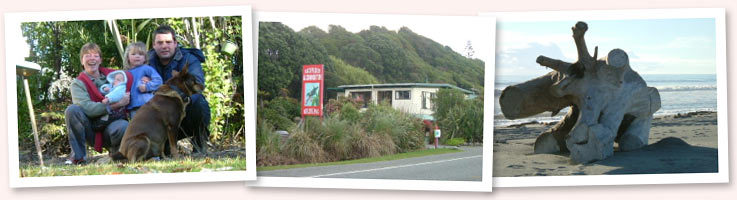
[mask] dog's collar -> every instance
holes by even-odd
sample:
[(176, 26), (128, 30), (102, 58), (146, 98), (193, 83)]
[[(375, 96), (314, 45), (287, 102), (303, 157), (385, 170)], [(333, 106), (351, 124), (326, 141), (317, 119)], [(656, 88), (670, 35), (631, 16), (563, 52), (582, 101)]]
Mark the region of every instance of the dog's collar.
[(169, 85), (169, 87), (177, 93), (184, 103), (185, 102), (189, 102), (189, 98), (191, 98), (185, 94), (182, 90), (175, 85)]
[[(182, 104), (186, 107), (190, 102), (190, 97), (185, 94), (181, 89), (174, 85), (164, 85), (168, 87), (160, 87), (157, 91), (156, 89), (155, 95), (159, 95), (166, 96), (179, 99)], [(164, 88), (169, 88), (167, 89), (162, 89)]]

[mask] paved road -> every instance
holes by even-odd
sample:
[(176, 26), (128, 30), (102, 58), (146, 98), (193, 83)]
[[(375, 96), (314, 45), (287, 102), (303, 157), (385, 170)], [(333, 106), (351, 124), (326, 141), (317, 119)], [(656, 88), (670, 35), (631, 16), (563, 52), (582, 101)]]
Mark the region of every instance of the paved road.
[(461, 147), (463, 152), (444, 154), (388, 161), (357, 164), (302, 168), (267, 171), (259, 171), (257, 176), (288, 177), (338, 178), (381, 179), (427, 180), (477, 181), (481, 181), (482, 173), (482, 147)]

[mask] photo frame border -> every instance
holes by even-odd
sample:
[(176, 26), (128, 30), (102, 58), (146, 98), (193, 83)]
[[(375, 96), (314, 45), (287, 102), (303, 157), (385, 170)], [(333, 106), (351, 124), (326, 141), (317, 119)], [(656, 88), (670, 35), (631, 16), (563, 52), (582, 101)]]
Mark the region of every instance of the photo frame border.
[(709, 18), (715, 20), (715, 30), (716, 52), (715, 56), (717, 87), (717, 131), (718, 173), (688, 173), (666, 174), (635, 174), (613, 175), (586, 175), (552, 176), (506, 177), (493, 177), (494, 187), (522, 187), (609, 185), (671, 184), (698, 183), (729, 183), (728, 131), (727, 72), (725, 8), (684, 8), (682, 9), (649, 9), (613, 10), (560, 11), (507, 12), (483, 12), (478, 15), (488, 17), (495, 17), (500, 23), (507, 22), (531, 22), (584, 20), (627, 20)]
[[(372, 189), (395, 190), (418, 190), (453, 191), (492, 192), (492, 175), (493, 131), (493, 98), (485, 98), (484, 103), (484, 133), (482, 155), (482, 181), (454, 181), (420, 180), (374, 179), (327, 178), (291, 177), (269, 177), (259, 176), (257, 181), (245, 184), (253, 187), (279, 187), (302, 188), (326, 188), (349, 189)], [(480, 25), (488, 26), (491, 46), (495, 46), (495, 35), (496, 19), (489, 17), (467, 16), (416, 15), (382, 14), (323, 13), (299, 12), (277, 12), (255, 11), (254, 16), (253, 30), (254, 40), (254, 74), (258, 74), (258, 29), (260, 21), (269, 22), (280, 22), (286, 19), (313, 20), (318, 19), (329, 19), (338, 17), (342, 20), (350, 19), (355, 20), (366, 20), (383, 19), (388, 17), (410, 19), (454, 18), (458, 19), (473, 20)], [(487, 49), (488, 53), (478, 56), (485, 58), (484, 85), (489, 86), (494, 84), (494, 49)], [(484, 93), (493, 94), (493, 87), (484, 87)], [(253, 81), (257, 86), (257, 80)]]
[[(242, 181), (256, 180), (255, 138), (256, 94), (255, 85), (250, 85), (244, 81), (244, 103), (246, 166), (246, 171), (198, 172), (192, 172), (148, 174), (97, 175), (75, 176), (37, 177), (20, 177), (18, 146), (18, 121), (17, 86), (16, 70), (14, 66), (17, 61), (12, 59), (20, 57), (17, 51), (6, 51), (5, 73), (6, 78), (7, 102), (8, 143), (10, 188), (68, 186), (101, 185), (136, 184), (201, 182)], [(13, 41), (22, 36), (20, 26), (24, 22), (102, 20), (115, 19), (165, 18), (180, 17), (223, 16), (242, 16), (243, 68), (243, 80), (252, 80), (255, 74), (247, 73), (253, 69), (252, 52), (252, 31), (247, 29), (253, 25), (251, 6), (213, 6), (211, 7), (152, 8), (132, 9), (56, 11), (5, 13), (5, 50), (14, 49), (19, 43)], [(253, 95), (248, 98), (246, 94)]]

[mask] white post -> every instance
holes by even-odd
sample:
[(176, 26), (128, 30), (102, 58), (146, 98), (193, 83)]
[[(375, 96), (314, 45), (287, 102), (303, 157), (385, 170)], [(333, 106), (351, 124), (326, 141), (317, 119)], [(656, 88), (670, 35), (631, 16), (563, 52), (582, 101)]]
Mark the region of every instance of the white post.
[(39, 141), (39, 140), (35, 116), (32, 105), (30, 92), (28, 84), (28, 80), (26, 76), (23, 76), (23, 81), (26, 97), (28, 107), (31, 120), (34, 139), (35, 145), (41, 166), (44, 166), (44, 164), (41, 147)]

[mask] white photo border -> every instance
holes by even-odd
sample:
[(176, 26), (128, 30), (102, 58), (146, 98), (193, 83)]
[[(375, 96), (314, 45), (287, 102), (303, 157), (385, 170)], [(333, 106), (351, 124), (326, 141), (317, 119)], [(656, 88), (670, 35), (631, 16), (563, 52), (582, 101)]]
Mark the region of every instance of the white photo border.
[(618, 20), (641, 19), (677, 19), (700, 18), (710, 18), (715, 20), (716, 48), (717, 104), (718, 143), (718, 173), (712, 173), (649, 174), (614, 175), (587, 175), (553, 176), (507, 177), (493, 177), (494, 187), (525, 187), (548, 186), (574, 186), (597, 185), (624, 185), (647, 184), (674, 184), (697, 183), (729, 183), (728, 151), (727, 86), (725, 8), (689, 8), (687, 9), (648, 9), (626, 10), (601, 10), (579, 11), (547, 11), (525, 12), (502, 12), (480, 13), (480, 16), (494, 17), (500, 22), (535, 22), (581, 20)]
[[(39, 177), (20, 177), (18, 146), (18, 122), (17, 109), (16, 72), (15, 67), (19, 51), (6, 51), (6, 61), (5, 65), (7, 98), (8, 146), (10, 188), (65, 186), (100, 185), (135, 184), (201, 182), (238, 181), (256, 180), (255, 129), (255, 109), (256, 104), (255, 85), (251, 85), (244, 82), (244, 105), (245, 125), (246, 171), (209, 172), (145, 174), (103, 175), (73, 176)], [(215, 7), (152, 8), (140, 9), (101, 10), (68, 11), (5, 13), (5, 49), (17, 49), (19, 44), (14, 41), (21, 36), (20, 26), (22, 22), (63, 21), (122, 19), (159, 18), (213, 16), (241, 16), (242, 20), (243, 68), (243, 80), (253, 80), (254, 73), (244, 73), (252, 70), (252, 31), (247, 29), (253, 25), (251, 6), (219, 6)], [(247, 97), (245, 94), (254, 94)]]
[[(492, 171), (493, 161), (492, 157), (493, 125), (493, 98), (485, 98), (484, 103), (484, 132), (482, 156), (482, 181), (452, 181), (418, 180), (370, 179), (324, 178), (294, 177), (271, 177), (259, 176), (257, 181), (248, 183), (249, 186), (264, 187), (318, 188), (363, 189), (410, 190), (457, 191), (492, 192)], [(396, 19), (429, 20), (441, 18), (453, 18), (459, 20), (472, 20), (480, 26), (488, 27), (489, 38), (487, 42), (494, 48), (496, 21), (492, 18), (473, 16), (446, 16), (412, 15), (368, 14), (328, 13), (284, 12), (269, 12), (255, 11), (253, 27), (254, 61), (254, 74), (258, 73), (258, 32), (259, 22), (279, 22), (287, 19), (292, 20), (297, 19), (306, 21), (325, 20), (342, 22), (349, 20), (378, 21)], [(489, 86), (494, 84), (494, 49), (487, 49), (488, 53), (479, 56), (485, 58), (484, 85)], [(485, 87), (485, 93), (493, 95), (493, 87)]]

